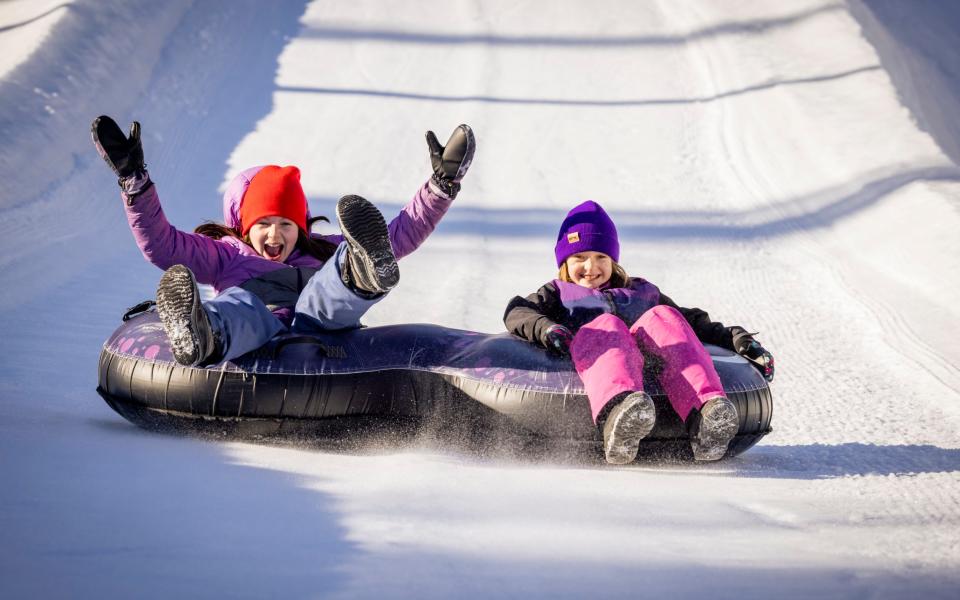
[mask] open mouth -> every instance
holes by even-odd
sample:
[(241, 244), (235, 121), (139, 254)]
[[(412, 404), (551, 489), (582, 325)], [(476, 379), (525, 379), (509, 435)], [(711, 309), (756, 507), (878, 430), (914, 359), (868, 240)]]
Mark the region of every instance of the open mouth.
[(264, 245), (264, 251), (265, 257), (271, 260), (279, 260), (282, 255), (283, 249), (284, 248), (283, 244), (268, 244), (270, 243)]

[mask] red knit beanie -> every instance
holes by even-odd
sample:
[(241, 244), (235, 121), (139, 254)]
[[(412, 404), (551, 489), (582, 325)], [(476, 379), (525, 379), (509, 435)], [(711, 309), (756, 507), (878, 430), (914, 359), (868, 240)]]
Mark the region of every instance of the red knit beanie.
[(279, 167), (273, 164), (261, 169), (251, 180), (248, 188), (243, 197), (239, 213), (242, 233), (245, 236), (253, 225), (263, 218), (277, 216), (286, 218), (296, 223), (300, 229), (306, 231), (307, 201), (300, 182), (300, 170), (294, 166)]

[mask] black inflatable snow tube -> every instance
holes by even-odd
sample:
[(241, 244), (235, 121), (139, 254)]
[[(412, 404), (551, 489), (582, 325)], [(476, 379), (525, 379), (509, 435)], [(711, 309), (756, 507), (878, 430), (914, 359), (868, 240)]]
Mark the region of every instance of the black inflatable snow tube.
[[(354, 436), (367, 424), (383, 427), (415, 428), (426, 421), (472, 422), (507, 427), (532, 436), (601, 445), (582, 385), (568, 359), (554, 358), (532, 345), (506, 334), (490, 335), (423, 324), (397, 325), (307, 336), (281, 335), (260, 349), (235, 360), (203, 368), (187, 367), (175, 363), (156, 313), (147, 311), (124, 322), (105, 343), (99, 359), (99, 393), (116, 412), (135, 424), (153, 430), (226, 435), (240, 438), (282, 436)], [(726, 456), (744, 452), (770, 431), (772, 399), (768, 384), (746, 360), (727, 350), (708, 346), (726, 393), (739, 408), (740, 428)], [(650, 372), (646, 385), (658, 408), (657, 426), (642, 445), (642, 450), (689, 457), (689, 445), (684, 428)]]

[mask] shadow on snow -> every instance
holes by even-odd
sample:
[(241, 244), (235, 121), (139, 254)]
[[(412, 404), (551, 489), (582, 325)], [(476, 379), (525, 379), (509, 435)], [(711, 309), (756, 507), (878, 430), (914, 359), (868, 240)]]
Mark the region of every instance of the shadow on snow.
[(692, 41), (728, 35), (760, 35), (774, 30), (788, 27), (823, 14), (846, 10), (842, 4), (831, 3), (782, 17), (722, 23), (686, 33), (666, 35), (627, 35), (598, 37), (576, 36), (474, 34), (421, 32), (385, 29), (362, 29), (347, 27), (333, 27), (307, 26), (300, 34), (301, 38), (336, 41), (356, 41), (398, 44), (447, 45), (520, 46), (530, 47), (541, 46), (575, 48), (579, 50), (611, 48), (684, 45)]
[[(960, 169), (950, 166), (916, 167), (896, 172), (874, 172), (846, 185), (824, 189), (801, 197), (773, 201), (761, 208), (736, 211), (696, 211), (612, 210), (621, 238), (644, 240), (743, 240), (771, 238), (828, 227), (877, 204), (890, 194), (915, 182), (960, 181)], [(557, 224), (562, 221), (566, 211), (553, 209), (485, 209), (458, 205), (438, 225), (436, 235), (475, 235), (493, 237), (555, 237)], [(332, 214), (336, 198), (329, 196), (311, 198), (315, 215)], [(369, 197), (388, 218), (406, 204), (391, 200), (383, 202), (374, 197)], [(567, 205), (587, 198), (570, 198)]]
[(662, 106), (707, 103), (727, 98), (783, 86), (829, 82), (864, 73), (879, 71), (881, 67), (873, 65), (825, 75), (791, 79), (774, 78), (766, 82), (707, 96), (684, 98), (616, 99), (563, 99), (502, 97), (482, 95), (464, 95), (458, 96), (353, 88), (339, 88), (292, 86), (277, 86), (279, 92), (310, 93), (337, 96), (363, 96), (370, 97), (450, 102), (478, 102), (496, 104), (609, 107)]
[(783, 446), (759, 446), (731, 462), (736, 468), (735, 476), (798, 479), (822, 479), (855, 476), (880, 475), (913, 475), (927, 473), (951, 473), (960, 472), (960, 449), (947, 449), (927, 444), (878, 445), (853, 442), (833, 445), (818, 444)]

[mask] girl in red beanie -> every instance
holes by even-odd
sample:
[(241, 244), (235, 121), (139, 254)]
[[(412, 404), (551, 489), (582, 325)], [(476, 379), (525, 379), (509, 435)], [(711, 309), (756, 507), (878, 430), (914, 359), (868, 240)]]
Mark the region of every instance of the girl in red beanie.
[[(311, 218), (297, 167), (271, 165), (247, 169), (235, 177), (224, 194), (224, 224), (203, 224), (190, 234), (171, 227), (163, 213), (155, 186), (145, 168), (138, 123), (134, 122), (126, 136), (109, 116), (101, 116), (92, 123), (92, 136), (97, 150), (117, 176), (130, 227), (145, 259), (165, 270), (157, 291), (158, 311), (176, 360), (183, 365), (203, 365), (230, 360), (259, 347), (280, 332), (348, 329), (358, 327), (362, 315), (400, 281), (397, 260), (415, 250), (431, 233), (456, 196), (476, 150), (473, 132), (466, 124), (457, 128), (443, 147), (432, 132), (426, 132), (433, 173), (399, 215), (387, 225), (377, 208), (360, 196), (343, 196), (335, 210), (343, 234), (322, 236), (310, 233), (310, 225), (323, 217)], [(196, 283), (212, 285), (218, 296), (202, 303)]]
[(723, 457), (739, 426), (737, 410), (724, 391), (710, 357), (702, 343), (709, 343), (733, 350), (750, 359), (770, 382), (774, 373), (773, 357), (743, 328), (710, 321), (708, 314), (698, 308), (681, 308), (651, 283), (641, 278), (630, 278), (618, 263), (620, 248), (616, 227), (601, 205), (589, 200), (573, 208), (562, 222), (555, 247), (558, 277), (527, 297), (513, 297), (503, 317), (508, 331), (559, 355), (569, 355), (585, 386), (595, 424), (602, 430), (606, 461), (621, 465), (635, 460), (641, 440), (653, 430), (657, 411), (650, 396), (644, 390), (643, 378), (645, 354), (660, 364), (659, 379), (672, 407), (687, 425), (694, 457), (698, 460), (717, 460)]

